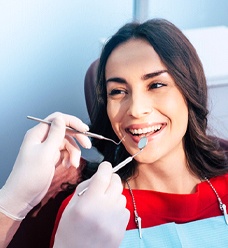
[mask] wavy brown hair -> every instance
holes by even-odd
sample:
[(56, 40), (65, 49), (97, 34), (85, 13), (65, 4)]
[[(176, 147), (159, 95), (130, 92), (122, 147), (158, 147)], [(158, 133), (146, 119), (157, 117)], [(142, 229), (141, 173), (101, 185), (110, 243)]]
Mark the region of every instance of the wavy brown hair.
[[(204, 71), (200, 60), (195, 49), (186, 37), (176, 26), (164, 19), (153, 19), (142, 23), (128, 23), (118, 30), (108, 41), (105, 45), (101, 54), (97, 73), (96, 94), (93, 111), (91, 113), (91, 131), (98, 133), (116, 140), (118, 139), (112, 128), (106, 111), (107, 99), (105, 70), (107, 61), (112, 51), (120, 45), (132, 39), (143, 39), (151, 44), (168, 70), (185, 99), (188, 107), (188, 125), (186, 133), (184, 137), (184, 146), (189, 168), (192, 172), (200, 177), (205, 176), (209, 178), (227, 173), (228, 171), (227, 153), (220, 148), (219, 143), (219, 139), (207, 135), (207, 117), (208, 113), (207, 104), (207, 86)], [(110, 142), (93, 140), (93, 144), (104, 157), (104, 160), (111, 162), (113, 166), (124, 159), (129, 155), (122, 144), (117, 147)], [(135, 173), (137, 164), (133, 161), (118, 172), (124, 181)], [(89, 163), (83, 171), (83, 175), (84, 179), (89, 177), (96, 171), (97, 165)]]

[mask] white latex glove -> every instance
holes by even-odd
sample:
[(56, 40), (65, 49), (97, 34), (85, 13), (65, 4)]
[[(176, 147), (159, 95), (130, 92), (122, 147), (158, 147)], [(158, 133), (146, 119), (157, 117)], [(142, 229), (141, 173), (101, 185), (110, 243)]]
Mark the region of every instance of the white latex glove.
[[(103, 162), (99, 167), (97, 173), (89, 180), (78, 185), (75, 193), (63, 213), (55, 237), (54, 248), (70, 248), (75, 247), (92, 248), (102, 248), (106, 247), (113, 248), (119, 247), (122, 240), (129, 220), (130, 214), (126, 207), (126, 198), (122, 194), (123, 187), (120, 178), (117, 174), (113, 174), (111, 165), (107, 162)], [(78, 197), (77, 193), (82, 191), (86, 186), (89, 189), (82, 195)]]
[[(12, 171), (4, 186), (0, 191), (0, 212), (15, 220), (22, 220), (32, 208), (40, 202), (47, 192), (53, 178), (56, 166), (68, 166), (71, 164), (76, 167), (78, 166), (80, 158), (81, 152), (74, 140), (69, 135), (65, 135), (65, 129), (66, 125), (76, 128), (80, 131), (88, 131), (88, 127), (77, 118), (72, 116), (59, 113), (55, 113), (46, 118), (47, 120), (52, 121), (51, 127), (46, 124), (41, 123), (28, 131), (25, 136)], [(74, 135), (83, 147), (90, 148), (91, 144), (89, 138), (81, 134)]]

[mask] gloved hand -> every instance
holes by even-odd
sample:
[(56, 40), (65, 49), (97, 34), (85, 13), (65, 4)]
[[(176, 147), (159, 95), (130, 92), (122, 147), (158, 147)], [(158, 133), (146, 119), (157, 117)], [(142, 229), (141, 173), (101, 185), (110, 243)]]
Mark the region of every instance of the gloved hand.
[[(53, 178), (56, 166), (67, 166), (72, 165), (76, 167), (80, 164), (79, 163), (81, 152), (73, 138), (73, 137), (66, 134), (65, 126), (70, 126), (79, 130), (80, 131), (88, 131), (88, 127), (77, 118), (72, 116), (59, 113), (55, 113), (46, 118), (52, 122), (51, 126), (41, 123), (28, 131), (25, 136), (15, 163), (12, 171), (10, 175), (2, 189), (0, 189), (0, 212), (15, 220), (22, 220), (30, 210), (40, 202), (47, 192)], [(75, 138), (79, 141), (82, 146), (86, 148), (91, 148), (91, 143), (89, 138), (81, 134), (74, 134)]]
[[(106, 247), (113, 248), (119, 247), (122, 240), (129, 220), (130, 214), (126, 207), (126, 198), (122, 194), (123, 187), (119, 176), (112, 172), (112, 168), (109, 162), (102, 162), (100, 165), (96, 174), (89, 180), (79, 184), (74, 195), (65, 209), (60, 220), (58, 228), (55, 237), (54, 248), (70, 248), (75, 247), (92, 248), (101, 248)], [(78, 193), (84, 189), (88, 186), (88, 190), (82, 195), (78, 197)]]

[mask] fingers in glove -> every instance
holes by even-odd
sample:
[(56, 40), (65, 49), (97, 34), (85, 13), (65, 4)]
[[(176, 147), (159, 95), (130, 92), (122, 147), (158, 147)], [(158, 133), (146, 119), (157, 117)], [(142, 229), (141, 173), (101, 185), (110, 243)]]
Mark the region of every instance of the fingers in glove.
[(110, 163), (108, 162), (102, 162), (99, 166), (97, 171), (91, 179), (91, 181), (87, 191), (86, 194), (92, 194), (90, 195), (99, 194), (104, 194), (109, 186), (113, 172), (112, 171), (112, 167)]
[(123, 186), (120, 178), (116, 173), (113, 173), (111, 177), (111, 179), (106, 191), (105, 194), (110, 195), (112, 195), (113, 199), (115, 197), (119, 197), (119, 195), (121, 195), (123, 190)]
[(52, 146), (53, 151), (54, 151), (60, 148), (63, 142), (64, 136), (65, 138), (65, 124), (63, 118), (59, 117), (57, 117), (52, 121), (51, 126), (48, 133), (46, 140), (44, 141), (45, 145), (46, 145), (51, 148)]
[(60, 150), (61, 148), (61, 160), (64, 161), (63, 164), (65, 167), (69, 167), (71, 165), (75, 167), (76, 168), (79, 166), (81, 154), (81, 151), (79, 147), (75, 141), (71, 136), (66, 135), (64, 140), (61, 145)]
[(91, 180), (92, 179), (87, 179), (89, 180), (86, 180), (80, 183), (77, 187), (74, 195), (75, 195), (76, 198), (79, 198), (78, 193), (85, 189), (85, 188), (89, 187)]
[[(66, 126), (71, 127), (81, 132), (85, 132), (89, 130), (89, 127), (78, 118), (74, 116), (56, 112), (57, 113), (52, 114), (46, 118), (47, 120), (51, 121), (58, 116), (60, 116), (64, 119), (65, 123)], [(92, 145), (90, 139), (85, 135), (73, 132), (74, 131), (68, 131), (66, 132), (74, 137), (75, 137), (82, 146), (83, 147), (88, 149), (91, 148)]]

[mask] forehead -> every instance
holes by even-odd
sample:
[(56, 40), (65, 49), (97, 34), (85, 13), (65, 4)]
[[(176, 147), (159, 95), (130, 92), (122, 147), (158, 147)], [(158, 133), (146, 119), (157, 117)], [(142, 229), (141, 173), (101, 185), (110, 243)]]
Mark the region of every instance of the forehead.
[(132, 69), (140, 69), (146, 72), (156, 70), (166, 69), (159, 56), (154, 49), (150, 43), (145, 40), (141, 39), (132, 39), (124, 43), (123, 43), (113, 50), (108, 59), (106, 65), (106, 76), (111, 73), (112, 74), (117, 72), (120, 70), (131, 68)]

